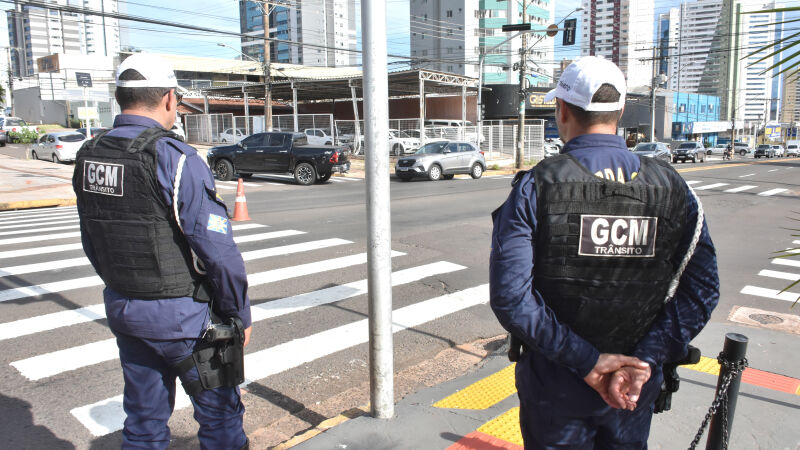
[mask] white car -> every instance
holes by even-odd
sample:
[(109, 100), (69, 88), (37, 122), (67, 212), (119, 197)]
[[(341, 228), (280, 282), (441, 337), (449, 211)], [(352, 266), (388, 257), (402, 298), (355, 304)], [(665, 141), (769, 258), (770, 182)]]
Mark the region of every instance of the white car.
[(228, 128), (221, 132), (219, 135), (220, 142), (223, 143), (233, 144), (239, 142), (246, 137), (245, 133), (241, 130), (237, 128)]
[(318, 128), (310, 128), (304, 130), (309, 144), (314, 145), (333, 145), (333, 138), (327, 134), (326, 130)]
[(44, 134), (31, 146), (31, 159), (46, 159), (51, 160), (55, 163), (74, 161), (78, 151), (87, 139), (85, 135), (72, 131), (65, 132), (56, 132)]
[(726, 144), (718, 144), (713, 147), (708, 148), (707, 150), (707, 154), (709, 155), (713, 155), (717, 154), (719, 155), (723, 155), (728, 145)]
[(780, 145), (772, 145), (773, 150), (774, 148), (775, 156), (778, 157), (784, 157), (786, 153), (784, 147)]
[(395, 129), (389, 129), (389, 145), (390, 153), (395, 156), (400, 156), (406, 153), (413, 153), (420, 148), (421, 144), (420, 139), (411, 136), (404, 131)]
[(186, 141), (186, 136), (182, 126), (177, 120), (173, 125), (170, 131), (171, 131), (180, 137), (182, 141)]

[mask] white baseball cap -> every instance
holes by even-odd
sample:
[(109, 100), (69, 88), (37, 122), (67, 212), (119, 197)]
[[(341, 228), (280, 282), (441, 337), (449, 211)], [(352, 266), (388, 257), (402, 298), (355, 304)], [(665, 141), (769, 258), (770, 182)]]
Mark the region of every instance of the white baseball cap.
[[(616, 64), (600, 56), (584, 56), (574, 61), (565, 69), (557, 83), (557, 87), (546, 94), (545, 101), (550, 102), (556, 97), (587, 111), (619, 111), (624, 107), (626, 96), (626, 81), (623, 73)], [(593, 96), (603, 84), (609, 84), (615, 87), (620, 94), (619, 102), (609, 103), (592, 102)]]
[[(128, 57), (117, 67), (115, 80), (118, 87), (133, 88), (148, 88), (152, 87), (171, 88), (177, 87), (177, 79), (170, 63), (166, 60), (158, 56), (145, 53), (137, 53)], [(132, 69), (141, 74), (145, 78), (142, 80), (119, 80), (120, 75), (128, 69)]]

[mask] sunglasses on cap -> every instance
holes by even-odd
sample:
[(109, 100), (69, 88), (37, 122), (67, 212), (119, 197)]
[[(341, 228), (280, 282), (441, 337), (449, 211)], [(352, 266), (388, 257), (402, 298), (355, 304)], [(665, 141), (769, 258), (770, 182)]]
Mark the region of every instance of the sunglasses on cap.
[(170, 89), (166, 91), (163, 95), (167, 95), (170, 91), (174, 90), (174, 94), (176, 98), (178, 104), (181, 103), (183, 96), (183, 94), (179, 92), (176, 88), (170, 88)]

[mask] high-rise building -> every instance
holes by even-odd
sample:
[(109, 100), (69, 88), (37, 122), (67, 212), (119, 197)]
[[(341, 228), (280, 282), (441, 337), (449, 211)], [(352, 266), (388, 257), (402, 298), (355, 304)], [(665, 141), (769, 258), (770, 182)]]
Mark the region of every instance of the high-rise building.
[[(498, 1), (492, 0), (410, 0), (411, 59), (413, 67), (468, 76), (477, 78), (481, 56), (514, 34), (501, 31), (502, 25), (529, 22), (533, 29), (544, 29), (553, 20), (555, 0), (528, 0), (527, 5), (527, 17), (523, 17), (521, 0)], [(518, 67), (521, 38), (515, 38), (497, 48), (484, 57), (483, 84), (517, 84), (519, 79), (514, 67)], [(553, 39), (545, 37), (540, 33), (532, 33), (527, 36), (528, 54), (527, 70), (531, 86), (543, 86), (551, 84), (553, 79)]]
[(244, 1), (240, 3), (240, 31), (248, 36), (242, 38), (242, 52), (248, 56), (261, 61), (264, 61), (264, 47), (263, 8), (271, 8), (269, 16), (270, 60), (276, 62), (328, 67), (356, 65), (357, 61), (356, 6), (355, 0), (320, 0), (315, 2), (299, 0), (290, 7), (271, 6), (258, 2)]
[(605, 57), (619, 66), (625, 74), (629, 88), (651, 84), (653, 66), (654, 0), (581, 0), (583, 6), (581, 52), (582, 56), (593, 55)]
[[(120, 43), (119, 20), (92, 14), (84, 14), (61, 11), (54, 9), (22, 5), (18, 5), (7, 13), (9, 40), (13, 72), (17, 76), (31, 76), (36, 70), (36, 59), (45, 56), (57, 53), (111, 56), (119, 52)], [(118, 12), (118, 0), (84, 0), (81, 5), (88, 9), (109, 12)], [(52, 0), (53, 5), (65, 5), (70, 4), (69, 0)]]
[(785, 77), (782, 84), (781, 112), (780, 121), (784, 123), (795, 123), (800, 124), (800, 77), (796, 74)]
[(665, 87), (675, 90), (674, 84), (678, 80), (671, 76), (674, 71), (670, 68), (674, 57), (678, 54), (678, 48), (680, 32), (679, 8), (671, 8), (668, 13), (660, 14), (658, 21), (658, 43), (657, 41), (658, 50), (657, 73), (666, 77)]
[(671, 51), (668, 63), (669, 88), (677, 91), (691, 93), (698, 93), (700, 84), (704, 74), (709, 68), (709, 57), (715, 55), (710, 51), (717, 37), (719, 23), (723, 5), (723, 0), (699, 0), (680, 4), (680, 8), (672, 8), (669, 14), (671, 35), (672, 41), (669, 46)]

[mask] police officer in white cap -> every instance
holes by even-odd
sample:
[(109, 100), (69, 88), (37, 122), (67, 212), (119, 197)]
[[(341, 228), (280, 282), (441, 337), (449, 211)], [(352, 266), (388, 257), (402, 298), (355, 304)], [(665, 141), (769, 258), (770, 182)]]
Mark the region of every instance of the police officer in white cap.
[(243, 260), (233, 238), (225, 206), (217, 195), (213, 176), (200, 155), (168, 130), (173, 126), (180, 97), (176, 77), (166, 60), (147, 54), (134, 54), (123, 61), (116, 70), (116, 99), (122, 110), (111, 130), (92, 139), (78, 153), (73, 180), (85, 253), (105, 283), (104, 300), (109, 327), (116, 337), (125, 384), (123, 404), (127, 416), (122, 433), (122, 448), (166, 448), (171, 440), (167, 423), (175, 402), (177, 376), (193, 402), (201, 449), (240, 449), (249, 446), (242, 424), (244, 409), (237, 384), (224, 376), (201, 380), (191, 360), (213, 315), (240, 327), (240, 346), (248, 344), (251, 328), (250, 306), (247, 294), (247, 279)]
[(556, 100), (556, 122), (565, 145), (561, 154), (543, 161), (529, 171), (518, 173), (507, 201), (493, 213), (494, 224), (490, 268), (491, 306), (501, 324), (524, 346), (515, 370), (520, 405), (520, 423), (526, 449), (646, 448), (654, 402), (660, 391), (663, 365), (684, 357), (689, 342), (707, 323), (720, 295), (715, 252), (698, 198), (668, 163), (631, 154), (616, 129), (625, 104), (626, 88), (624, 75), (615, 64), (600, 57), (588, 56), (572, 62), (545, 100)]

